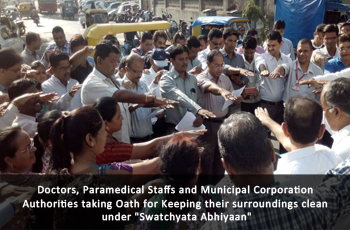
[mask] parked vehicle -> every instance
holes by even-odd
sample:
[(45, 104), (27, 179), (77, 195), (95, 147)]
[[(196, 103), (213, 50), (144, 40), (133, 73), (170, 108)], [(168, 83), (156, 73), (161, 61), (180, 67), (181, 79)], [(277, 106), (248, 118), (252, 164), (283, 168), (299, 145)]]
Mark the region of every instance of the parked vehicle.
[[(300, 39), (306, 38), (313, 39), (313, 34), (317, 26), (322, 23), (329, 24), (336, 24), (348, 21), (349, 17), (349, 9), (345, 5), (341, 4), (341, 0), (314, 1), (310, 0), (299, 0), (292, 4), (287, 0), (280, 0), (276, 2), (275, 16), (275, 20), (284, 20), (286, 24), (286, 29), (284, 35), (287, 38), (292, 41), (294, 47), (296, 47)], [(295, 33), (296, 30), (299, 33)], [(298, 12), (296, 16), (296, 12)]]
[(106, 10), (96, 9), (85, 10), (86, 26), (87, 28), (92, 25), (95, 24), (100, 24), (107, 23), (109, 22), (108, 15), (107, 11)]
[(6, 48), (10, 48), (10, 47), (14, 49), (19, 53), (22, 52), (22, 51), (24, 47), (24, 43), (22, 39), (18, 36), (15, 30), (13, 30), (8, 26), (4, 24), (0, 24), (0, 49)]
[(129, 22), (132, 16), (136, 14), (140, 8), (140, 7), (138, 4), (134, 3), (124, 3), (120, 5), (117, 11), (116, 23), (117, 22)]
[(61, 8), (61, 13), (62, 19), (66, 18), (73, 19), (74, 21), (75, 10), (74, 5), (72, 0), (65, 0), (63, 6)]
[(250, 19), (242, 17), (220, 16), (208, 16), (206, 17), (198, 17), (192, 24), (192, 35), (197, 37), (201, 35), (207, 35), (212, 28), (217, 28), (219, 29), (225, 27), (231, 27), (237, 30), (239, 25), (243, 25), (248, 29), (250, 29), (249, 20)]
[(109, 12), (108, 11), (108, 16), (110, 21), (115, 21), (116, 20), (118, 8), (113, 10)]
[(108, 13), (109, 12), (118, 8), (121, 4), (121, 2), (114, 2), (110, 4), (109, 5), (106, 9)]
[(18, 18), (13, 22), (16, 24), (19, 31), (20, 36), (21, 35), (24, 35), (26, 32), (26, 28), (23, 22), (24, 21), (19, 18)]
[(19, 11), (20, 13), (22, 18), (25, 17), (30, 18), (31, 16), (31, 4), (29, 3), (21, 3), (18, 5)]
[(35, 5), (36, 9), (38, 9), (40, 13), (45, 12), (52, 13), (56, 13), (57, 11), (57, 4), (56, 0), (35, 0)]
[(18, 17), (20, 16), (20, 12), (18, 10), (15, 6), (8, 6), (4, 8), (5, 16), (12, 19), (13, 20), (14, 20)]

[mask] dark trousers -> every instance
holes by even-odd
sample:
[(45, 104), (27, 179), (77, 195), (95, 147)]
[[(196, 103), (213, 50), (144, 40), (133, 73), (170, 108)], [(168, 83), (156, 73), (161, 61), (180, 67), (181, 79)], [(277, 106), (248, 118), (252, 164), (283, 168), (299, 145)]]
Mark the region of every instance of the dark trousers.
[(155, 138), (160, 137), (166, 135), (167, 127), (164, 116), (163, 118), (158, 118), (156, 122), (153, 126), (153, 134), (154, 132), (153, 137)]
[[(282, 101), (276, 103), (270, 102), (263, 100), (261, 100), (261, 106), (262, 108), (266, 108), (269, 113), (270, 117), (276, 122), (279, 124), (282, 124), (283, 120), (284, 107)], [(280, 154), (283, 153), (287, 152), (284, 147), (280, 144), (279, 151)], [(271, 131), (268, 132), (269, 137), (271, 137)]]
[(251, 113), (254, 115), (256, 113), (254, 112), (256, 108), (260, 107), (260, 101), (257, 102), (253, 103), (248, 103), (242, 102), (241, 105), (241, 111), (243, 111)]

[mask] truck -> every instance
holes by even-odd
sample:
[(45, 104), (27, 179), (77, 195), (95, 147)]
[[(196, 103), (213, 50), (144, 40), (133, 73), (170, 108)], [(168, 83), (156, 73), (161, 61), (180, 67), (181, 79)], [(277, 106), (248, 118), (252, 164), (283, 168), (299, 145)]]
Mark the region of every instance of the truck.
[(284, 37), (285, 37), (292, 41), (294, 47), (296, 47), (299, 41), (304, 38), (313, 39), (313, 34), (317, 26), (322, 23), (329, 24), (336, 24), (340, 23), (347, 22), (350, 17), (349, 8), (343, 4), (342, 5), (342, 0), (275, 0), (275, 20), (285, 20), (286, 26)]

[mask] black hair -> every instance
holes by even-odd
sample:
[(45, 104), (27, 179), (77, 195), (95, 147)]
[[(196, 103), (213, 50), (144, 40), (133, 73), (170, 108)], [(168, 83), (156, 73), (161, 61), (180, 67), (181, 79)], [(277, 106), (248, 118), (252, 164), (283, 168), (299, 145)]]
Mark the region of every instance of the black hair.
[(71, 51), (75, 49), (77, 47), (82, 46), (86, 46), (88, 45), (87, 41), (84, 36), (80, 34), (76, 34), (75, 36), (74, 34), (70, 41), (70, 49)]
[(39, 34), (37, 33), (32, 32), (28, 32), (25, 39), (26, 39), (26, 44), (27, 46), (30, 45), (38, 40), (38, 38)]
[(339, 31), (338, 26), (333, 24), (330, 24), (326, 25), (323, 29), (323, 34), (328, 33), (334, 33), (332, 32), (336, 33), (337, 37), (339, 33)]
[(339, 36), (338, 44), (345, 42), (350, 42), (350, 36), (347, 34), (343, 34)]
[(324, 99), (326, 103), (330, 106), (334, 107), (338, 107), (340, 109), (346, 114), (350, 117), (350, 100), (349, 102), (350, 94), (350, 79), (342, 77), (331, 81), (325, 85), (323, 89), (324, 93)]
[(282, 37), (280, 33), (276, 31), (273, 31), (269, 33), (267, 37), (268, 40), (277, 40), (278, 43), (281, 43), (282, 41)]
[(46, 69), (45, 65), (40, 61), (39, 60), (32, 62), (30, 65), (31, 69), (37, 70), (39, 67), (44, 67), (42, 68)]
[(120, 61), (118, 68), (118, 70), (123, 69), (125, 69), (126, 65), (126, 57), (124, 56)]
[(315, 33), (319, 34), (317, 33), (323, 33), (323, 30), (326, 25), (327, 24), (322, 24), (324, 23), (320, 24), (316, 27)]
[(313, 142), (317, 139), (322, 121), (323, 114), (321, 105), (312, 98), (297, 96), (295, 96), (288, 99), (285, 106), (284, 115), (284, 120), (286, 124), (288, 130), (293, 140), (298, 143), (303, 144), (308, 144)]
[(208, 55), (207, 58), (207, 62), (208, 60), (211, 64), (212, 63), (215, 56), (218, 55), (222, 56), (223, 58), (223, 55), (219, 50), (215, 49), (213, 50), (211, 50)]
[(120, 44), (117, 38), (117, 37), (112, 34), (106, 34), (103, 38), (103, 40), (108, 40), (112, 42), (113, 44), (118, 46), (118, 48)]
[(188, 55), (189, 53), (189, 51), (187, 47), (183, 45), (179, 44), (178, 45), (174, 47), (170, 53), (170, 58), (174, 60), (175, 60), (175, 59), (177, 55), (181, 55), (182, 53), (187, 52)]
[(273, 29), (277, 30), (281, 29), (285, 29), (286, 25), (284, 20), (276, 20), (273, 25)]
[(200, 47), (200, 43), (199, 39), (195, 36), (191, 36), (187, 38), (186, 45), (188, 49), (191, 49), (192, 47), (194, 48), (198, 48)]
[(117, 46), (112, 43), (111, 41), (107, 40), (103, 40), (96, 46), (95, 50), (94, 59), (95, 63), (97, 63), (97, 57), (99, 57), (103, 60), (108, 57), (110, 53), (113, 53), (120, 54), (120, 51)]
[(113, 118), (117, 112), (118, 108), (118, 103), (115, 98), (111, 97), (103, 97), (98, 99), (97, 99), (92, 106), (98, 110), (103, 120), (106, 121), (110, 122)]
[(266, 130), (262, 124), (253, 114), (246, 112), (238, 112), (225, 119), (218, 132), (218, 142), (221, 155), (225, 160), (225, 162), (239, 174), (259, 174), (271, 164), (271, 149), (270, 142), (268, 138)]
[(8, 69), (17, 64), (21, 64), (22, 60), (21, 56), (13, 49), (11, 48), (4, 48), (0, 50), (0, 69)]
[(69, 58), (68, 54), (58, 50), (56, 51), (55, 51), (50, 55), (49, 60), (52, 67), (57, 68), (60, 62), (65, 60), (69, 60)]
[(174, 43), (175, 42), (179, 40), (185, 40), (185, 37), (181, 31), (177, 31), (179, 32), (176, 32), (173, 38)]
[(225, 41), (228, 37), (233, 35), (236, 36), (237, 40), (239, 37), (239, 33), (234, 29), (230, 27), (226, 28), (225, 29), (223, 32), (223, 38)]
[(197, 37), (199, 38), (198, 39), (199, 41), (204, 40), (206, 43), (208, 39), (207, 35), (201, 35)]
[(340, 28), (341, 29), (346, 26), (350, 26), (350, 23), (349, 22), (345, 22), (347, 23), (342, 24)]
[(243, 48), (246, 49), (251, 49), (255, 50), (257, 46), (257, 40), (254, 38), (256, 37), (248, 36), (243, 40)]
[(62, 112), (57, 110), (51, 110), (53, 111), (48, 111), (43, 114), (40, 119), (38, 123), (37, 130), (39, 136), (43, 143), (45, 147), (48, 145), (48, 142), (50, 139), (51, 130), (54, 124), (57, 120), (63, 116)]
[(10, 86), (8, 90), (8, 93), (10, 101), (11, 101), (20, 96), (24, 94), (24, 92), (33, 86), (36, 86), (38, 82), (33, 79), (26, 79), (22, 78), (13, 82)]
[(141, 41), (144, 42), (147, 40), (152, 40), (153, 38), (152, 34), (148, 31), (145, 31), (142, 36)]
[(210, 40), (210, 41), (214, 38), (222, 38), (222, 33), (219, 29), (215, 28), (214, 28), (210, 30), (208, 34), (208, 40)]
[(73, 111), (66, 117), (62, 117), (57, 120), (54, 125), (51, 132), (52, 150), (53, 169), (57, 170), (67, 168), (69, 169), (71, 160), (70, 151), (76, 156), (80, 154), (83, 149), (83, 145), (86, 141), (85, 139), (87, 134), (91, 134), (95, 138), (102, 126), (102, 122), (103, 122), (99, 113), (95, 108), (87, 106), (84, 107), (81, 107)]
[(308, 44), (310, 47), (311, 52), (313, 50), (313, 46), (311, 40), (306, 38), (302, 39), (301, 39), (298, 44)]
[(61, 32), (64, 33), (64, 32), (63, 28), (59, 26), (55, 26), (52, 30), (52, 34)]
[(254, 36), (258, 34), (258, 32), (253, 28), (252, 28), (248, 30), (247, 35), (248, 36)]
[(159, 38), (165, 38), (163, 39), (167, 40), (167, 34), (162, 30), (157, 30), (153, 35), (153, 42), (155, 43), (157, 42)]
[(16, 142), (16, 139), (22, 131), (22, 128), (18, 126), (10, 126), (0, 130), (0, 172), (2, 172), (6, 170), (7, 166), (7, 164), (4, 159), (8, 156), (8, 157), (13, 158), (18, 149), (18, 146)]

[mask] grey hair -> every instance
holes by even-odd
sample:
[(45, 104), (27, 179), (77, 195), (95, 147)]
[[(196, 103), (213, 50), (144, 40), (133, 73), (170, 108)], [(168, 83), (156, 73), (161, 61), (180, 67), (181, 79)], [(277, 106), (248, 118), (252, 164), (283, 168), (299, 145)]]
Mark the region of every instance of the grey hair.
[(350, 94), (350, 79), (348, 78), (339, 78), (329, 82), (323, 87), (324, 95), (324, 100), (329, 106), (333, 107), (337, 107), (341, 109), (346, 115), (350, 116), (350, 100), (349, 102)]

